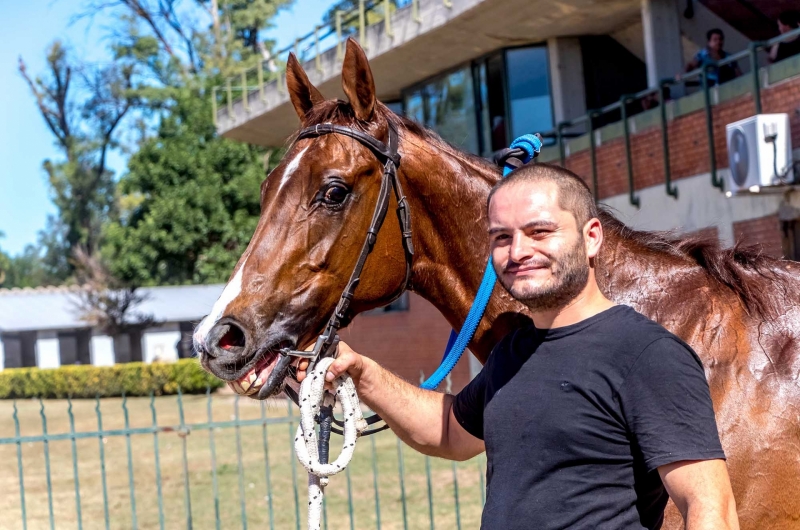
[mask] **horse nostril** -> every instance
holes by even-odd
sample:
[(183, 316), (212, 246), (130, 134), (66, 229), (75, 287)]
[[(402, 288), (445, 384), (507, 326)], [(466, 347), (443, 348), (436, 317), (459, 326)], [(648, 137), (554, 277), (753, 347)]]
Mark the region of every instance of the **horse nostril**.
[(210, 346), (208, 354), (212, 357), (216, 357), (227, 353), (236, 354), (241, 354), (245, 349), (247, 341), (245, 332), (237, 323), (226, 319), (226, 321), (221, 322), (214, 326), (209, 334), (207, 342)]
[(227, 324), (228, 329), (219, 339), (217, 345), (220, 348), (229, 351), (238, 348), (244, 348), (246, 340), (244, 333), (239, 327), (233, 324)]
[(231, 350), (234, 348), (244, 348), (245, 339), (244, 337), (244, 333), (239, 327), (232, 324), (228, 324), (228, 331), (223, 336), (219, 338), (217, 345), (224, 350)]

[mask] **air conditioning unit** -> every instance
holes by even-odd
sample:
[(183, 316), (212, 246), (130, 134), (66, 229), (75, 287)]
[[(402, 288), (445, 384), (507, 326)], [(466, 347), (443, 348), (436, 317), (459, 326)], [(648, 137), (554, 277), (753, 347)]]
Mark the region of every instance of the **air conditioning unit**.
[(734, 193), (749, 192), (759, 192), (763, 188), (795, 183), (792, 161), (791, 133), (788, 114), (761, 114), (727, 125), (726, 130), (730, 175), (727, 190)]

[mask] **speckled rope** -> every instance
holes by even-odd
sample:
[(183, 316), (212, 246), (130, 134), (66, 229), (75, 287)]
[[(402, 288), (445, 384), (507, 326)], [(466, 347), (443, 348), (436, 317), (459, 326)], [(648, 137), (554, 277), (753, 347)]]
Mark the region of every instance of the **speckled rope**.
[[(328, 482), (328, 476), (336, 474), (344, 470), (349, 463), (354, 453), (356, 440), (368, 426), (362, 414), (360, 405), (353, 381), (347, 373), (336, 378), (333, 382), (335, 397), (324, 389), (325, 375), (334, 358), (323, 358), (318, 361), (301, 385), (299, 397), (301, 417), (295, 440), (295, 452), (300, 462), (308, 471), (308, 529), (313, 530), (320, 530), (324, 490)], [(344, 417), (344, 444), (339, 456), (333, 463), (323, 464), (319, 462), (318, 443), (315, 425), (315, 418), (321, 406), (333, 405), (337, 399), (342, 406)]]

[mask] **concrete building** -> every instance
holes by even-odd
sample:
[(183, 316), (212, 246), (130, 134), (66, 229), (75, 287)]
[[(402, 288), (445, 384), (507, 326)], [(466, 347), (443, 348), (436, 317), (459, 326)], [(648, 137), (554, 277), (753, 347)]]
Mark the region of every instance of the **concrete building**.
[[(706, 43), (706, 30), (717, 27), (725, 31), (727, 52), (746, 50), (752, 41), (777, 36), (775, 21), (784, 4), (767, 0), (607, 0), (416, 0), (403, 2), (388, 20), (361, 29), (359, 37), (372, 66), (380, 100), (429, 127), (460, 148), (486, 157), (522, 133), (551, 131), (561, 124), (563, 144), (545, 149), (541, 160), (562, 163), (595, 185), (598, 200), (616, 209), (624, 220), (635, 227), (715, 233), (728, 245), (743, 239), (763, 244), (768, 253), (798, 258), (796, 220), (800, 199), (790, 186), (730, 198), (712, 183), (729, 177), (725, 125), (755, 114), (752, 67), (746, 56), (737, 62), (745, 75), (713, 88), (710, 93), (714, 156), (712, 164), (703, 92), (696, 81), (671, 85), (666, 116), (672, 194), (667, 194), (659, 108), (635, 98), (626, 105), (627, 127), (623, 127), (619, 105), (609, 110), (624, 95), (640, 92), (678, 74), (689, 59)], [(268, 146), (282, 145), (299, 124), (281, 76), (278, 80), (242, 87), (238, 92), (220, 86), (216, 117), (219, 134), (239, 141)], [(763, 113), (789, 113), (794, 144), (800, 146), (800, 93), (800, 61), (797, 56), (767, 67), (764, 50), (758, 53), (758, 75)], [(338, 34), (327, 49), (314, 42), (300, 56), (312, 82), (328, 97), (341, 97), (340, 78), (342, 52)], [(581, 120), (588, 112), (605, 107), (606, 112)]]

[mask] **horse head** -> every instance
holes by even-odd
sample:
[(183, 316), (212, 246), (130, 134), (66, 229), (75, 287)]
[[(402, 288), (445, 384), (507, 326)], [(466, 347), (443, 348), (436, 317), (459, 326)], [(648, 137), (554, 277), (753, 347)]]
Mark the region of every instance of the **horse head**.
[[(229, 383), (235, 391), (263, 399), (280, 391), (289, 367), (269, 377), (277, 365), (281, 348), (302, 349), (312, 345), (333, 313), (358, 258), (375, 209), (385, 166), (361, 141), (339, 134), (296, 139), (280, 163), (261, 185), (261, 213), (257, 228), (218, 301), (194, 331), (194, 344), (204, 368)], [(388, 144), (390, 121), (399, 119), (376, 99), (375, 83), (364, 51), (352, 40), (348, 40), (342, 71), (342, 86), (348, 101), (326, 100), (311, 82), (295, 57), (290, 54), (286, 74), (289, 96), (304, 128), (323, 123), (346, 126)], [(373, 251), (368, 258), (345, 321), (360, 312), (387, 304), (401, 293), (406, 283), (406, 261), (399, 224), (388, 217), (377, 237)], [(276, 383), (265, 385), (268, 379)]]

